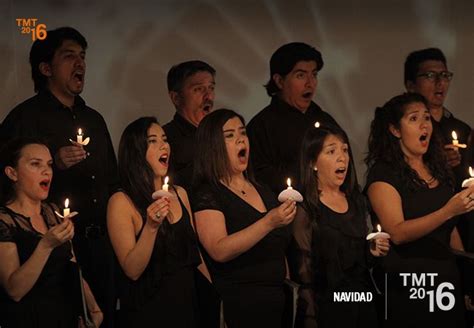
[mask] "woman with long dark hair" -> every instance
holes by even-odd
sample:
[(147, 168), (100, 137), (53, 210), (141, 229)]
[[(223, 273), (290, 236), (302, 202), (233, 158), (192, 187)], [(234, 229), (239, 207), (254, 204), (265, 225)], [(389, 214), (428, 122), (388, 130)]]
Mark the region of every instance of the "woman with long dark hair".
[(195, 186), (193, 190), (193, 207), (199, 239), (205, 251), (203, 253), (217, 291), (223, 300), (225, 322), (229, 328), (242, 327), (281, 327), (283, 318), (284, 300), (283, 282), (286, 274), (285, 251), (290, 235), (288, 225), (293, 219), (296, 212), (295, 202), (291, 200), (279, 205), (275, 196), (270, 190), (254, 182), (248, 165), (250, 147), (243, 118), (232, 110), (222, 109), (208, 114), (201, 122), (197, 131), (197, 147), (195, 163)]
[[(303, 193), (304, 201), (298, 210), (293, 226), (294, 238), (290, 248), (289, 259), (292, 279), (301, 285), (296, 327), (377, 327), (377, 323), (372, 282), (369, 273), (369, 266), (372, 256), (385, 256), (389, 249), (388, 239), (376, 238), (371, 246), (366, 239), (368, 231), (368, 211), (365, 200), (359, 189), (347, 134), (338, 127), (326, 125), (308, 130), (303, 140), (300, 159), (301, 186)], [(338, 295), (352, 292), (359, 297), (363, 297), (362, 301), (336, 302)]]
[(109, 201), (107, 217), (108, 230), (114, 250), (123, 273), (120, 291), (121, 321), (124, 327), (197, 327), (196, 298), (193, 271), (201, 262), (191, 218), (191, 213), (187, 194), (183, 188), (170, 184), (169, 189), (171, 196), (160, 197), (155, 200), (151, 197), (155, 191), (163, 189), (165, 177), (168, 171), (170, 148), (163, 130), (154, 117), (145, 117), (135, 120), (126, 127), (121, 137), (118, 155), (118, 166), (122, 189), (113, 195)]
[[(43, 142), (32, 138), (16, 138), (4, 145), (0, 154), (1, 169), (0, 188), (0, 326), (8, 328), (53, 327), (64, 328), (79, 327), (78, 317), (81, 312), (78, 275), (74, 264), (75, 260), (70, 242), (74, 235), (74, 227), (69, 216), (61, 218), (54, 213), (60, 210), (55, 204), (46, 202), (53, 177), (53, 161), (49, 150)], [(94, 298), (86, 282), (84, 281), (85, 300), (94, 324), (99, 327), (103, 319), (103, 315)]]
[[(433, 133), (431, 118), (425, 99), (417, 94), (402, 94), (391, 99), (382, 107), (376, 109), (375, 117), (371, 124), (369, 140), (369, 152), (366, 158), (368, 173), (366, 190), (373, 209), (384, 230), (390, 234), (393, 245), (391, 252), (383, 261), (383, 266), (388, 276), (387, 289), (387, 327), (418, 327), (422, 326), (441, 327), (463, 327), (463, 302), (458, 270), (451, 248), (462, 250), (463, 248), (456, 226), (458, 215), (471, 211), (474, 207), (474, 186), (455, 194), (454, 181), (437, 135)], [(436, 274), (435, 279), (427, 281), (420, 287), (426, 292), (433, 289), (433, 295), (418, 296), (418, 286), (411, 284), (415, 273), (417, 279), (428, 279), (426, 274)]]

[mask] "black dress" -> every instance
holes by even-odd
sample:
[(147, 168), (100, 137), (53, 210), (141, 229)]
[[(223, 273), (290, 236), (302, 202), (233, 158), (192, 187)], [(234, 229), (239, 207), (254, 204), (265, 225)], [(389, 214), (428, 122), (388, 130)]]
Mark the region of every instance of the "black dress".
[[(138, 327), (197, 327), (196, 299), (193, 270), (200, 262), (196, 236), (190, 222), (189, 214), (178, 195), (182, 211), (182, 218), (172, 225), (165, 219), (157, 234), (149, 263), (140, 277), (135, 281), (128, 278), (122, 273), (120, 304), (121, 327), (127, 328)], [(138, 240), (146, 222), (145, 216), (141, 230), (135, 238)]]
[[(290, 247), (288, 258), (292, 280), (300, 284), (296, 327), (377, 327), (376, 314), (374, 300), (374, 290), (369, 273), (369, 263), (372, 259), (370, 254), (366, 237), (368, 231), (365, 208), (358, 211), (354, 203), (348, 200), (349, 204), (348, 210), (344, 213), (337, 213), (319, 201), (319, 213), (317, 221), (317, 228), (315, 228), (313, 221), (303, 207), (299, 207), (293, 226), (294, 237)], [(365, 302), (334, 302), (334, 292), (358, 292), (366, 297)]]
[[(284, 295), (283, 284), (285, 277), (285, 252), (290, 236), (289, 227), (273, 230), (249, 250), (230, 261), (223, 263), (216, 262), (204, 250), (203, 255), (211, 274), (215, 286), (223, 301), (225, 320), (228, 328), (253, 328), (269, 327), (276, 328), (281, 327), (285, 299)], [(261, 219), (266, 213), (261, 213), (222, 184), (215, 186), (204, 184), (194, 189), (193, 210), (197, 212), (207, 210), (216, 210), (223, 213), (228, 235), (232, 234), (244, 229)], [(266, 207), (267, 211), (279, 205), (273, 193), (269, 190), (259, 186), (255, 186)]]
[[(464, 303), (461, 290), (459, 274), (454, 255), (450, 252), (450, 236), (457, 222), (457, 217), (449, 220), (428, 234), (414, 241), (399, 245), (392, 244), (390, 252), (382, 261), (384, 270), (387, 274), (387, 318), (384, 322), (385, 327), (464, 327)], [(408, 220), (425, 216), (443, 207), (454, 194), (453, 190), (448, 186), (440, 184), (435, 188), (419, 187), (415, 189), (408, 187), (390, 165), (386, 163), (376, 163), (368, 173), (366, 189), (373, 183), (378, 181), (387, 183), (394, 187), (401, 197), (404, 219)], [(421, 273), (437, 273), (433, 287), (427, 279), (423, 288), (426, 292), (433, 290), (435, 295), (438, 287), (444, 282), (451, 283), (455, 289), (451, 290), (444, 288), (441, 292), (451, 292), (455, 298), (455, 303), (454, 307), (445, 311), (440, 310), (434, 301), (434, 312), (429, 312), (429, 297), (425, 295), (424, 299), (413, 299), (414, 291), (418, 293), (419, 288), (411, 284), (411, 277), (405, 288), (400, 273), (416, 273), (419, 278)], [(447, 305), (448, 298), (446, 296), (442, 301)]]
[[(2, 287), (0, 291), (0, 327), (5, 328), (44, 328), (49, 327), (66, 328), (77, 327), (79, 313), (78, 309), (79, 299), (79, 294), (75, 293), (78, 282), (74, 280), (74, 264), (70, 261), (72, 257), (70, 243), (65, 243), (53, 249), (38, 279), (30, 291), (18, 302), (11, 300)], [(21, 266), (27, 261), (34, 251), (43, 235), (34, 229), (29, 218), (17, 213), (6, 207), (0, 207), (0, 242), (12, 242), (16, 245)], [(42, 215), (48, 228), (60, 223), (58, 218), (54, 214), (52, 205), (44, 203), (41, 210)]]

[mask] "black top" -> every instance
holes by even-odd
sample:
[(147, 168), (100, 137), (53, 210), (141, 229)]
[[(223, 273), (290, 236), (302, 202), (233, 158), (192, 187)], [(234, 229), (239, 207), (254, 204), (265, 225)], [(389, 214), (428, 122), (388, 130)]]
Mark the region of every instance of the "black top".
[(78, 211), (79, 215), (74, 220), (77, 234), (81, 233), (85, 225), (91, 222), (105, 226), (106, 209), (109, 197), (116, 188), (118, 181), (117, 164), (110, 136), (104, 119), (98, 112), (87, 106), (81, 96), (76, 96), (74, 105), (71, 109), (65, 106), (49, 92), (45, 90), (20, 104), (11, 111), (5, 119), (0, 134), (0, 140), (4, 142), (12, 137), (23, 136), (39, 137), (44, 139), (49, 147), (53, 158), (60, 147), (71, 145), (69, 139), (75, 140), (79, 127), (83, 130), (84, 138), (90, 137), (91, 141), (84, 149), (90, 154), (85, 160), (65, 170), (61, 170), (54, 166), (54, 175), (49, 196), (56, 204), (64, 204), (65, 198), (69, 198), (72, 210)]
[[(432, 119), (433, 127), (438, 133), (440, 135), (443, 145), (452, 144), (452, 131), (456, 132), (460, 144), (468, 144), (471, 131), (471, 127), (464, 122), (454, 117), (454, 115), (446, 109), (444, 109), (444, 113), (439, 122)], [(469, 177), (468, 166), (469, 168), (468, 159), (468, 149), (458, 148), (461, 155), (461, 164), (453, 168), (456, 179), (456, 188), (460, 190), (462, 182), (465, 178)]]
[[(74, 288), (78, 286), (78, 281), (74, 280), (74, 264), (70, 261), (72, 256), (70, 243), (65, 242), (52, 251), (38, 279), (31, 289), (20, 301), (16, 302), (9, 298), (4, 289), (0, 289), (0, 323), (7, 327), (62, 327), (67, 328), (77, 326), (77, 320), (79, 312), (77, 307), (80, 301), (79, 296)], [(17, 213), (6, 207), (0, 207), (0, 243), (7, 242), (15, 243), (21, 266), (29, 259), (37, 246), (43, 235), (33, 228), (30, 218)], [(44, 203), (41, 209), (42, 216), (48, 229), (60, 223), (53, 211), (53, 205)]]
[[(195, 305), (195, 294), (193, 269), (201, 263), (196, 236), (191, 224), (189, 213), (178, 196), (182, 212), (181, 218), (172, 225), (165, 219), (157, 234), (150, 259), (146, 268), (136, 282), (128, 278), (123, 273), (121, 288), (121, 309), (124, 314), (123, 319), (127, 322), (126, 327), (149, 327), (159, 325), (166, 327), (194, 327), (197, 320)], [(137, 242), (146, 223), (146, 217), (142, 217), (142, 227), (136, 237)]]
[(175, 113), (173, 120), (163, 126), (166, 135), (171, 148), (170, 167), (170, 171), (174, 179), (172, 183), (182, 186), (186, 190), (190, 190), (193, 172), (193, 159), (195, 146), (195, 137), (197, 128), (185, 119), (180, 114)]
[(261, 183), (270, 186), (274, 193), (279, 194), (286, 186), (286, 181), (289, 176), (293, 180), (293, 185), (297, 185), (298, 171), (298, 162), (300, 154), (300, 148), (305, 132), (310, 128), (314, 127), (315, 122), (319, 122), (323, 125), (328, 124), (339, 126), (332, 117), (313, 102), (311, 104), (305, 113), (302, 112), (276, 97), (272, 97), (271, 103), (257, 114), (248, 124), (247, 129), (250, 142), (250, 157), (257, 180)]
[[(398, 245), (392, 243), (390, 253), (382, 259), (383, 266), (388, 275), (388, 304), (388, 325), (392, 327), (408, 326), (413, 327), (423, 324), (431, 323), (437, 328), (441, 322), (453, 327), (461, 327), (463, 319), (463, 304), (459, 275), (454, 256), (450, 250), (450, 236), (459, 218), (455, 217), (449, 220), (431, 232), (416, 240)], [(399, 173), (388, 163), (379, 162), (374, 165), (368, 173), (366, 189), (373, 183), (378, 181), (387, 183), (395, 188), (401, 198), (404, 220), (409, 220), (419, 218), (434, 212), (444, 206), (455, 193), (450, 187), (441, 184), (433, 188), (419, 186), (416, 190), (412, 190), (404, 184)], [(434, 286), (429, 289), (436, 289), (443, 282), (450, 282), (455, 288), (453, 294), (458, 297), (455, 308), (445, 312), (438, 310), (431, 314), (428, 310), (428, 300), (411, 299), (409, 293), (411, 286), (403, 287), (399, 272), (408, 273), (438, 273)]]
[[(290, 231), (288, 227), (284, 227), (272, 231), (250, 249), (232, 260), (222, 263), (213, 260), (204, 249), (203, 255), (212, 276), (213, 282), (224, 303), (225, 316), (228, 327), (280, 327), (284, 301), (283, 284), (285, 276), (285, 252), (290, 236)], [(261, 219), (267, 212), (261, 213), (222, 184), (216, 185), (202, 184), (196, 188), (193, 200), (193, 210), (197, 212), (205, 210), (215, 210), (224, 214), (227, 233), (230, 235), (242, 230)], [(273, 193), (266, 188), (256, 185), (257, 190), (265, 205), (267, 211), (279, 205)]]
[[(320, 214), (316, 229), (313, 220), (303, 208), (299, 207), (293, 226), (293, 234), (294, 238), (289, 249), (288, 259), (292, 280), (300, 284), (297, 317), (297, 327), (317, 327), (316, 320), (317, 316), (320, 325), (332, 327), (363, 327), (361, 322), (357, 323), (358, 318), (362, 316), (361, 303), (350, 303), (350, 308), (344, 309), (344, 315), (342, 319), (338, 312), (343, 309), (332, 303), (334, 292), (350, 292), (355, 291), (362, 292), (373, 291), (368, 268), (370, 255), (366, 238), (368, 232), (367, 221), (367, 212), (358, 213), (354, 204), (348, 200), (350, 208), (344, 213), (337, 213), (319, 201)], [(372, 320), (367, 318), (363, 326), (367, 327)]]

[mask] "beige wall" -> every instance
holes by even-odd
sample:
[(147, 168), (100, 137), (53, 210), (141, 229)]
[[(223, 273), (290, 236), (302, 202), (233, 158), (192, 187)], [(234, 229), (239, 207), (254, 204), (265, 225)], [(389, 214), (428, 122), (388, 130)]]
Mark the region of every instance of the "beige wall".
[(336, 118), (349, 134), (356, 158), (360, 179), (364, 169), (360, 162), (365, 151), (369, 125), (375, 108), (392, 96), (403, 91), (403, 64), (405, 56), (412, 50), (433, 46), (442, 48), (448, 59), (449, 67), (455, 74), (448, 99), (447, 106), (460, 118), (473, 125), (470, 105), (474, 103), (474, 18), (474, 1), (404, 1), (400, 0), (336, 1), (240, 1), (236, 0), (214, 1), (126, 1), (60, 0), (36, 1), (0, 0), (0, 120), (14, 105), (33, 94), (28, 57), (31, 41), (30, 37), (21, 34), (14, 19), (21, 17), (34, 17), (51, 28), (68, 25), (79, 29), (88, 40), (86, 87), (83, 95), (89, 105), (104, 114), (116, 146), (123, 128), (132, 120), (142, 115), (155, 115), (164, 124), (172, 117), (174, 111), (166, 93), (166, 74), (171, 65), (188, 59), (202, 59), (217, 68), (217, 94), (216, 108), (221, 106), (235, 109), (249, 119), (269, 101), (262, 86), (268, 79), (268, 61), (274, 50), (284, 43), (294, 41), (306, 42), (320, 48), (326, 65), (319, 75), (319, 86), (315, 100)]

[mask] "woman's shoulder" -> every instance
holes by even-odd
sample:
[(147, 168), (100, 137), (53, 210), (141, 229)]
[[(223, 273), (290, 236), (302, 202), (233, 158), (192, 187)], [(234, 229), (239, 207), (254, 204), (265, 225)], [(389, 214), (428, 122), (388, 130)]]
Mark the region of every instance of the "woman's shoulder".
[(370, 168), (367, 174), (366, 188), (368, 188), (372, 183), (377, 182), (385, 182), (397, 188), (400, 184), (400, 178), (398, 170), (393, 165), (388, 162), (382, 161), (378, 161)]
[(132, 200), (128, 194), (124, 191), (123, 190), (119, 190), (114, 193), (109, 199), (108, 204), (108, 210), (110, 211), (114, 210), (127, 211), (132, 211), (136, 209), (135, 205), (134, 205)]

